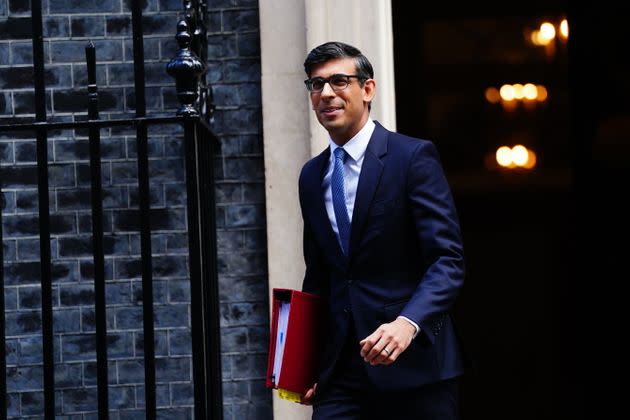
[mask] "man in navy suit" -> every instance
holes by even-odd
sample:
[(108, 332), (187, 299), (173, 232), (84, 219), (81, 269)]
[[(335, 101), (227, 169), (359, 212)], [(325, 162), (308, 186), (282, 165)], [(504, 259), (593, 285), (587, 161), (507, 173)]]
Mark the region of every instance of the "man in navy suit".
[(434, 145), (429, 141), (411, 138), (389, 131), (370, 118), (370, 105), (377, 91), (371, 63), (358, 49), (340, 42), (329, 42), (315, 48), (308, 54), (304, 66), (308, 78), (305, 82), (317, 120), (329, 132), (330, 144), (322, 153), (305, 164), (299, 178), (299, 195), (304, 223), (304, 252), (306, 267), (303, 290), (326, 297), (328, 302), (325, 339), (322, 348), (318, 381), (304, 396), (303, 404), (313, 404), (313, 419), (419, 419), (446, 420), (458, 418), (458, 400), (457, 377), (463, 373), (462, 355), (449, 312), (463, 283), (464, 261), (460, 231), (456, 209)]

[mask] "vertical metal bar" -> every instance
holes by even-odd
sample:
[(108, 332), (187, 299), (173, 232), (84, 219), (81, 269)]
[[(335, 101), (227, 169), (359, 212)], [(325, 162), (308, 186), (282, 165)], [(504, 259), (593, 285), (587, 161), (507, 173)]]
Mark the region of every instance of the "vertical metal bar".
[[(217, 259), (214, 169), (213, 160), (216, 138), (203, 126), (197, 123), (197, 157), (198, 169), (197, 173), (199, 197), (199, 221), (201, 232), (199, 243), (201, 252), (202, 300), (205, 332), (204, 336), (206, 371), (207, 413), (211, 419), (223, 419), (222, 378), (220, 332), (220, 315), (218, 286)], [(196, 26), (194, 32), (194, 44), (193, 48), (202, 64), (207, 63), (207, 38), (205, 25), (207, 8), (206, 2), (202, 0), (196, 0), (194, 4), (196, 11)], [(212, 92), (207, 82), (206, 73), (202, 72), (199, 79), (200, 101), (202, 116), (206, 122), (211, 119), (214, 107), (212, 103)]]
[(146, 419), (155, 418), (156, 402), (155, 358), (154, 341), (153, 282), (152, 274), (150, 218), (149, 187), (147, 126), (143, 123), (139, 123), (137, 130), (137, 143), (139, 190), (140, 231), (141, 235), (142, 286), (143, 294), (143, 314), (145, 383)]
[[(154, 419), (156, 415), (156, 390), (154, 336), (153, 290), (151, 248), (148, 155), (148, 145), (147, 126), (143, 123), (139, 123), (137, 127), (137, 146), (139, 197), (142, 273), (143, 306), (144, 355), (145, 377), (145, 407), (147, 419)], [(144, 70), (144, 60), (142, 20), (142, 6), (140, 0), (134, 0), (132, 4), (132, 24), (133, 36), (135, 96), (136, 106), (136, 117), (144, 117), (146, 113)]]
[(223, 409), (221, 355), (219, 294), (218, 287), (216, 227), (214, 170), (213, 159), (216, 140), (203, 126), (197, 124), (198, 132), (198, 172), (199, 188), (201, 237), (200, 241), (201, 253), (201, 263), (204, 289), (202, 295), (204, 299), (205, 337), (205, 343), (207, 351), (206, 359), (208, 364), (207, 369), (210, 419), (223, 419)]
[(191, 1), (184, 1), (185, 11), (185, 18), (178, 22), (176, 39), (180, 48), (175, 58), (171, 60), (167, 66), (167, 72), (176, 79), (176, 88), (181, 106), (176, 114), (186, 117), (184, 124), (184, 139), (186, 170), (188, 234), (189, 246), (189, 268), (191, 288), (191, 323), (195, 418), (208, 419), (210, 398), (207, 393), (208, 389), (208, 348), (206, 344), (207, 328), (204, 305), (205, 295), (202, 262), (202, 247), (200, 242), (203, 233), (200, 220), (199, 193), (197, 124), (199, 123), (199, 113), (194, 105), (199, 93), (199, 77), (205, 70), (205, 66), (190, 49), (195, 23), (195, 16)]
[[(48, 161), (47, 150), (47, 133), (45, 128), (38, 128), (37, 133), (36, 151), (37, 155), (40, 249), (42, 316), (43, 366), (44, 398), (44, 413), (45, 419), (53, 420), (55, 413), (53, 320), (52, 299), (50, 233), (49, 194), (47, 165)], [(41, 122), (46, 121), (46, 96), (44, 76), (44, 59), (42, 13), (41, 0), (32, 0), (32, 32), (36, 121)]]
[(6, 375), (6, 341), (5, 336), (6, 330), (5, 311), (4, 288), (4, 275), (3, 268), (4, 264), (3, 247), (2, 216), (2, 210), (4, 199), (1, 194), (1, 187), (0, 190), (0, 418), (7, 418), (7, 408)]
[[(101, 172), (100, 128), (91, 124), (89, 128), (89, 145), (91, 180), (92, 232), (93, 255), (94, 261), (95, 312), (96, 334), (98, 411), (100, 420), (108, 420), (108, 371), (107, 348), (106, 303), (104, 264), (102, 191)], [(96, 57), (94, 44), (90, 42), (85, 48), (86, 54), (88, 81), (88, 115), (90, 120), (99, 120), (97, 85), (96, 80)]]
[(205, 338), (208, 332), (205, 328), (204, 305), (204, 291), (201, 264), (201, 225), (199, 221), (199, 189), (197, 171), (197, 156), (196, 117), (189, 117), (184, 124), (184, 137), (186, 161), (187, 207), (189, 252), (189, 265), (191, 289), (191, 323), (194, 391), (195, 413), (195, 418), (202, 419), (208, 419), (208, 407), (209, 399), (207, 395), (206, 358), (207, 352)]

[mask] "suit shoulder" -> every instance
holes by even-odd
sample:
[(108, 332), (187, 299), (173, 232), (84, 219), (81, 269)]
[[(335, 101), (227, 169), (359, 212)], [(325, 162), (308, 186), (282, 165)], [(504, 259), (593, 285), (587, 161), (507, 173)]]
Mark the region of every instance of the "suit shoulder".
[(313, 173), (313, 171), (317, 171), (320, 165), (321, 159), (325, 159), (326, 149), (318, 155), (310, 159), (304, 163), (300, 172), (299, 180), (299, 184), (301, 185), (304, 177)]
[(425, 149), (435, 149), (435, 145), (431, 140), (425, 139), (417, 138), (394, 132), (390, 132), (389, 139), (391, 149), (397, 149), (404, 153), (408, 153), (411, 154), (420, 148)]
[(302, 167), (300, 174), (300, 178), (306, 174), (313, 170), (317, 167), (317, 163), (321, 157), (319, 155), (317, 156), (312, 158), (305, 162)]
[(304, 172), (310, 170), (317, 165), (316, 164), (316, 163), (320, 157), (320, 155), (311, 158), (303, 164), (302, 168), (302, 172)]

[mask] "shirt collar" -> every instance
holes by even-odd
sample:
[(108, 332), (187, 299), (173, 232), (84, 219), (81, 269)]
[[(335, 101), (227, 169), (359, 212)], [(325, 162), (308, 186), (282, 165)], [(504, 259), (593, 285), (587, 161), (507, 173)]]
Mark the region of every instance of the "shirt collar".
[[(350, 157), (357, 163), (364, 155), (375, 127), (375, 122), (371, 119), (369, 117), (366, 123), (359, 132), (343, 145), (343, 147)], [(334, 156), (334, 152), (339, 146), (329, 137), (329, 141), (331, 152), (331, 156)]]

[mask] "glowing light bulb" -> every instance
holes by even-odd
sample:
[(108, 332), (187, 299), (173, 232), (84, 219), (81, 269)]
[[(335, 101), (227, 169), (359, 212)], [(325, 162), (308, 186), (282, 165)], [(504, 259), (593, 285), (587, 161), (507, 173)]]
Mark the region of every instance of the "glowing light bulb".
[(540, 36), (540, 31), (538, 30), (533, 30), (530, 35), (530, 39), (533, 44), (539, 46), (544, 44), (541, 43)]
[(537, 161), (537, 157), (534, 151), (528, 149), (528, 157), (527, 162), (522, 166), (527, 169), (531, 169), (535, 166)]
[(519, 166), (523, 166), (527, 163), (528, 159), (528, 150), (522, 145), (515, 145), (511, 150), (511, 158), (515, 165)]
[(555, 38), (556, 33), (554, 25), (548, 22), (545, 22), (541, 24), (539, 31), (540, 35), (540, 39), (546, 41), (545, 44), (549, 43), (549, 42)]
[(485, 97), (489, 103), (497, 103), (500, 101), (501, 97), (499, 91), (494, 87), (490, 87), (485, 90)]
[(528, 83), (523, 86), (523, 94), (526, 99), (530, 100), (534, 100), (537, 98), (538, 94), (537, 88), (534, 84)]
[(560, 24), (559, 26), (560, 28), (560, 36), (565, 39), (568, 39), (569, 35), (569, 27), (567, 19), (563, 19)]
[(499, 92), (501, 97), (504, 101), (511, 101), (514, 99), (515, 95), (514, 88), (512, 85), (506, 84), (501, 87)]
[(512, 149), (506, 146), (502, 146), (497, 149), (495, 156), (498, 164), (501, 166), (505, 167), (509, 167), (512, 163)]

